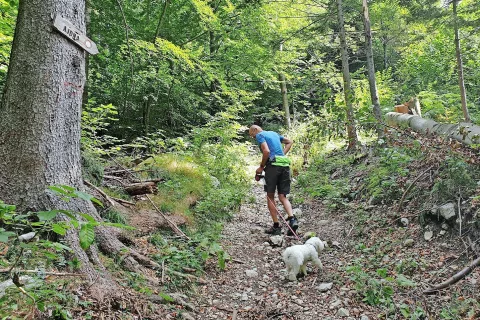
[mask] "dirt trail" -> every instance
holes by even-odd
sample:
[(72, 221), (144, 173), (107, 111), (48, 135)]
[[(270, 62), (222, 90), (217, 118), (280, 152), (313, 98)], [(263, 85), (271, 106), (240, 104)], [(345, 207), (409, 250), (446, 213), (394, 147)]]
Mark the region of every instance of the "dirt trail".
[[(269, 237), (263, 230), (272, 223), (266, 205), (266, 200), (262, 185), (256, 184), (252, 190), (255, 197), (255, 203), (242, 205), (240, 212), (224, 227), (222, 244), (232, 258), (245, 263), (229, 262), (225, 271), (221, 273), (215, 265), (207, 269), (207, 278), (211, 280), (211, 284), (200, 288), (198, 305), (200, 310), (195, 319), (340, 319), (336, 312), (341, 308), (349, 309), (351, 319), (359, 319), (364, 310), (351, 306), (353, 292), (348, 288), (341, 288), (342, 280), (336, 278), (340, 273), (336, 270), (342, 266), (345, 256), (338, 260), (338, 256), (343, 254), (341, 248), (331, 247), (320, 256), (324, 267), (320, 273), (314, 265), (309, 264), (309, 275), (296, 282), (290, 282), (285, 279), (285, 267), (280, 255), (286, 247), (300, 242), (286, 238), (282, 247), (273, 247), (268, 243)], [(352, 227), (339, 220), (325, 216), (321, 207), (305, 204), (299, 207), (301, 211), (299, 233), (314, 231), (323, 241), (337, 241), (342, 245), (342, 240)], [(320, 292), (317, 287), (322, 283), (332, 283), (334, 288), (326, 292)]]

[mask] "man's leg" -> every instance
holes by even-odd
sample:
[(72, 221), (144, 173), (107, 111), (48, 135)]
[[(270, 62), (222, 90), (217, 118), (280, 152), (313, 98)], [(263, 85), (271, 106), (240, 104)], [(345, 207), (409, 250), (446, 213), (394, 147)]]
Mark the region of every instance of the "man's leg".
[(293, 216), (293, 212), (292, 207), (290, 202), (286, 196), (285, 194), (278, 194), (279, 200), (282, 204), (284, 208), (288, 215), (288, 217), (292, 217)]
[(274, 198), (277, 184), (277, 169), (271, 165), (267, 165), (264, 170), (265, 172), (265, 179), (266, 185), (264, 185), (264, 190), (267, 194), (267, 206), (272, 219), (274, 223), (272, 227), (266, 230), (266, 233), (274, 235), (281, 235), (282, 229), (279, 224), (275, 202)]
[[(280, 169), (279, 181), (277, 186), (278, 188), (279, 199), (288, 215), (287, 220), (291, 228), (295, 233), (298, 228), (298, 222), (296, 218), (293, 214), (292, 206), (290, 202), (286, 196), (290, 191), (291, 178), (290, 177), (290, 171), (289, 167), (284, 167)], [(287, 235), (293, 235), (292, 231), (288, 229)]]
[(274, 225), (264, 231), (268, 234), (275, 235), (281, 235), (282, 231), (282, 229), (279, 223), (276, 206), (275, 207), (274, 197), (275, 193), (273, 193), (267, 192), (267, 203), (269, 211), (269, 212), (274, 223), (272, 224)]
[(277, 210), (275, 205), (275, 201), (274, 196), (275, 198), (275, 193), (267, 193), (267, 203), (270, 214), (274, 223), (278, 224), (279, 222), (277, 214)]

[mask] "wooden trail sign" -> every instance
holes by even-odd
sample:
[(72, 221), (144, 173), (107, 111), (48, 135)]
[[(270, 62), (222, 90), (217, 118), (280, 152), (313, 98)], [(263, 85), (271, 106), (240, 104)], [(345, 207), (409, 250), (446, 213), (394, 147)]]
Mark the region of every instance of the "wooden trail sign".
[(59, 16), (56, 16), (54, 22), (54, 26), (56, 29), (70, 40), (82, 48), (89, 53), (93, 55), (97, 54), (99, 52), (95, 43), (85, 35), (69, 21)]

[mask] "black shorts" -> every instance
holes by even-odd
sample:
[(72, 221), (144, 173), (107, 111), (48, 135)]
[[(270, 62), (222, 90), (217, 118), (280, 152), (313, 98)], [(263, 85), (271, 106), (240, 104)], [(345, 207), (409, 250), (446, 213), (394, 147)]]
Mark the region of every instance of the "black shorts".
[(288, 167), (274, 166), (269, 164), (264, 168), (265, 174), (265, 180), (266, 184), (264, 186), (264, 191), (268, 193), (275, 193), (276, 189), (278, 192), (278, 194), (282, 194), (286, 195), (290, 193), (290, 183), (291, 185), (290, 168)]

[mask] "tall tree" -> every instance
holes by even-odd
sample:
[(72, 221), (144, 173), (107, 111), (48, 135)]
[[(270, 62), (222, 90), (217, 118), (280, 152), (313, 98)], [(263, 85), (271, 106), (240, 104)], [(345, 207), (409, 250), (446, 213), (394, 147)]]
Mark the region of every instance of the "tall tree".
[[(286, 79), (285, 75), (282, 71), (279, 76), (282, 98), (282, 103), (285, 116), (285, 125), (287, 129), (290, 129), (291, 127), (290, 111), (289, 107), (287, 90)], [(280, 45), (280, 51), (283, 51), (283, 41)]]
[[(85, 31), (85, 1), (62, 1), (48, 0), (41, 3), (26, 1), (20, 2), (15, 33), (5, 91), (0, 111), (0, 171), (0, 198), (8, 203), (16, 204), (20, 210), (44, 210), (61, 208), (84, 212), (94, 212), (93, 206), (87, 202), (75, 201), (65, 203), (46, 189), (51, 185), (69, 185), (82, 189), (82, 182), (80, 160), (80, 123), (82, 96), (85, 80), (85, 52), (59, 33), (52, 31), (52, 16), (59, 15), (69, 20), (82, 31)], [(72, 247), (83, 262), (89, 260), (75, 238), (75, 231), (66, 235)], [(92, 273), (94, 270), (83, 270)]]
[[(73, 0), (46, 0), (41, 2), (25, 1), (20, 2), (5, 93), (0, 109), (0, 199), (8, 203), (15, 204), (19, 211), (39, 211), (55, 209), (63, 209), (91, 214), (98, 221), (102, 221), (92, 204), (80, 199), (66, 202), (46, 189), (52, 185), (67, 185), (83, 189), (80, 160), (80, 127), (82, 96), (85, 82), (85, 52), (71, 41), (59, 33), (52, 30), (53, 18), (58, 15), (72, 22), (81, 32), (85, 33), (85, 1)], [(148, 261), (145, 257), (141, 256), (121, 243), (116, 237), (114, 231), (106, 227), (96, 227), (95, 231), (101, 249), (110, 254), (127, 252), (125, 266), (132, 271), (139, 271), (137, 260)], [(81, 271), (93, 279), (97, 278), (98, 273), (92, 264), (100, 264), (95, 247), (91, 245), (89, 255), (80, 247), (76, 230), (71, 228), (66, 235), (66, 240), (81, 264)]]
[(370, 94), (373, 106), (373, 112), (377, 122), (376, 127), (378, 138), (383, 138), (383, 128), (381, 127), (382, 117), (379, 100), (377, 87), (376, 83), (375, 72), (375, 68), (373, 55), (372, 42), (372, 37), (370, 20), (367, 0), (363, 0), (363, 14), (365, 37), (365, 46), (367, 62), (368, 76), (370, 90)]
[(448, 0), (448, 3), (452, 3), (453, 11), (454, 26), (455, 42), (456, 55), (458, 76), (458, 81), (460, 90), (461, 104), (464, 117), (465, 121), (471, 122), (470, 115), (467, 106), (467, 101), (465, 85), (464, 79), (463, 64), (460, 43), (459, 31), (458, 16), (457, 12), (458, 4), (462, 1), (456, 0)]
[(338, 20), (340, 44), (340, 50), (342, 61), (343, 82), (344, 86), (344, 94), (346, 107), (347, 123), (348, 146), (348, 150), (352, 150), (355, 149), (358, 141), (356, 130), (355, 120), (354, 116), (353, 107), (353, 93), (351, 87), (351, 80), (349, 68), (348, 50), (346, 40), (346, 36), (344, 23), (343, 4), (343, 0), (337, 0), (338, 14)]

